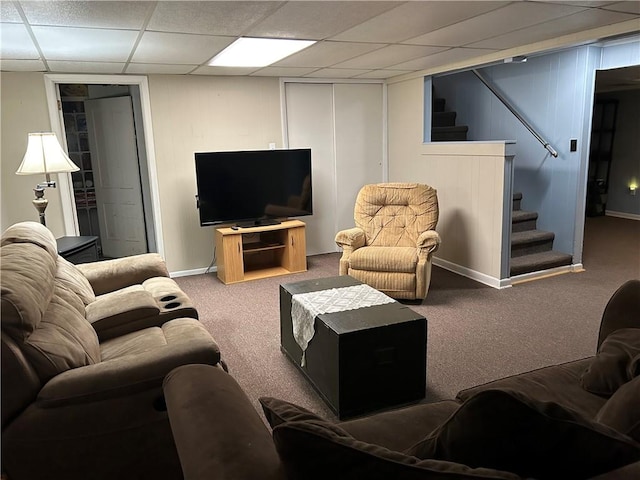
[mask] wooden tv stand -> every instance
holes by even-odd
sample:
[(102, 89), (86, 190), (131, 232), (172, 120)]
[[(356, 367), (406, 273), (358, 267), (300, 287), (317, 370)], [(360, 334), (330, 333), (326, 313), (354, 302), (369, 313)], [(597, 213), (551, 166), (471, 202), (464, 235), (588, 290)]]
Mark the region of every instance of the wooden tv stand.
[(215, 234), (217, 276), (223, 283), (228, 284), (292, 273), (307, 271), (306, 251), (305, 223), (298, 220), (291, 220), (274, 225), (233, 229), (229, 227), (217, 228)]

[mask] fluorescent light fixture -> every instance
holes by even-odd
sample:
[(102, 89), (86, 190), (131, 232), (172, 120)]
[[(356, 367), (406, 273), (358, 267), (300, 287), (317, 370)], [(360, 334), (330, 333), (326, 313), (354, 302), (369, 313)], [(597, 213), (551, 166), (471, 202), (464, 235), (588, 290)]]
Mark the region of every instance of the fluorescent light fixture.
[(236, 67), (262, 67), (270, 65), (317, 42), (314, 41), (289, 39), (260, 38), (240, 37), (211, 60), (208, 65), (213, 66)]

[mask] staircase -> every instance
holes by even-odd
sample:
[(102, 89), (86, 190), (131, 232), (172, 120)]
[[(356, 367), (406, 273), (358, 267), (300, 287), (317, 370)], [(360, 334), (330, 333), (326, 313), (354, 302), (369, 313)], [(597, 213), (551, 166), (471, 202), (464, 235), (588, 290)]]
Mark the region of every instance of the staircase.
[(445, 99), (441, 98), (433, 98), (432, 109), (432, 119), (431, 142), (442, 141), (467, 141), (468, 126), (456, 126), (456, 112), (451, 112), (445, 111)]
[(572, 256), (561, 252), (553, 251), (553, 242), (556, 235), (552, 232), (537, 230), (538, 213), (521, 210), (522, 193), (514, 193), (513, 198), (512, 221), (511, 250), (510, 275), (514, 276), (572, 264)]

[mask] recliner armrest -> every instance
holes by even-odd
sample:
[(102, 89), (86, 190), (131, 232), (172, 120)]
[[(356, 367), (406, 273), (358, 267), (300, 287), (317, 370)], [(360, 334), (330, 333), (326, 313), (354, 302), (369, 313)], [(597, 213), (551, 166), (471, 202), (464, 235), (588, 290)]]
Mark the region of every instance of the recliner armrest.
[(354, 250), (361, 247), (365, 246), (366, 239), (364, 231), (358, 227), (354, 227), (349, 229), (343, 230), (338, 232), (335, 237), (335, 241), (337, 245), (343, 248), (350, 247)]
[(96, 295), (100, 295), (133, 285), (141, 283), (149, 278), (158, 277), (169, 277), (169, 273), (163, 258), (158, 253), (149, 253), (114, 259), (75, 265), (89, 281)]
[(244, 392), (234, 379), (220, 368), (204, 365), (185, 365), (170, 372), (164, 380), (163, 387), (169, 420), (182, 467), (185, 480), (255, 480), (284, 480), (285, 476), (269, 430)]
[(438, 233), (434, 230), (423, 231), (418, 237), (417, 242), (417, 247), (421, 249), (426, 249), (428, 253), (433, 253), (438, 249), (441, 242), (441, 239)]

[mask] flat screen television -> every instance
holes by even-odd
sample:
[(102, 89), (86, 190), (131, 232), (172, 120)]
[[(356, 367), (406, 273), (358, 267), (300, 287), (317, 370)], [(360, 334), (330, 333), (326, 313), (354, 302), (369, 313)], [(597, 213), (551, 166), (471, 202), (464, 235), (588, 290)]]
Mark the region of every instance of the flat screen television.
[(213, 152), (195, 152), (195, 162), (199, 216), (201, 226), (224, 224), (233, 224), (243, 227), (273, 224), (284, 218), (313, 215), (311, 169), (311, 149), (285, 149), (280, 150), (225, 151)]

